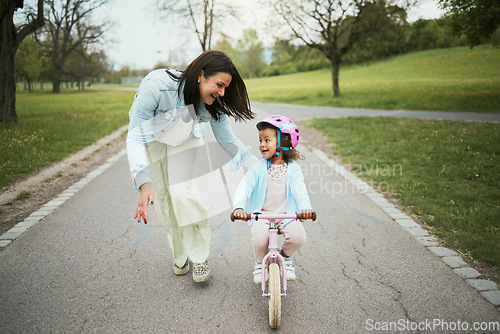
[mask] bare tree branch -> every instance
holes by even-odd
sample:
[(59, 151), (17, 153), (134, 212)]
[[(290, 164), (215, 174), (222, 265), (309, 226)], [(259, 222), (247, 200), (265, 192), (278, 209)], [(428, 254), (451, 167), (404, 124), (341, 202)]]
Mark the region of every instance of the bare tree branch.
[(30, 34), (37, 30), (37, 29), (42, 27), (44, 23), (43, 4), (43, 0), (38, 0), (37, 7), (37, 13), (35, 19), (26, 25), (22, 26), (18, 32), (17, 31), (17, 36), (16, 41), (15, 50), (17, 50), (22, 41)]
[(235, 6), (223, 0), (182, 0), (178, 1), (166, 0), (157, 0), (157, 7), (162, 17), (167, 18), (184, 18), (195, 33), (203, 51), (205, 51), (211, 48), (212, 40), (214, 33), (217, 29), (215, 26), (217, 22), (221, 22), (227, 19), (231, 16), (235, 16)]
[[(191, 3), (189, 0), (187, 0), (189, 15), (192, 21), (194, 28), (195, 31), (201, 46), (203, 47), (201, 48), (205, 50), (204, 44), (205, 46), (205, 42), (202, 37), (198, 29), (196, 22), (195, 17)], [(205, 28), (206, 30), (206, 27)]]

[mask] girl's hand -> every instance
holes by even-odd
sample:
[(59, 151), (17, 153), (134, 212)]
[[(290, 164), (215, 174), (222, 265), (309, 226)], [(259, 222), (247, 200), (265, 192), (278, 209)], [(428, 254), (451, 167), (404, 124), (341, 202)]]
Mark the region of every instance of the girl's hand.
[(233, 214), (236, 219), (240, 219), (246, 221), (248, 221), (250, 219), (250, 215), (242, 209), (236, 209), (233, 213)]
[(301, 220), (299, 221), (304, 222), (304, 220), (305, 219), (311, 219), (312, 217), (313, 212), (314, 214), (314, 210), (312, 209), (306, 209), (302, 211), (302, 215), (304, 216), (304, 219), (299, 219)]
[(134, 218), (141, 222), (142, 218), (147, 225), (148, 215), (148, 204), (154, 205), (154, 191), (150, 183), (145, 183), (140, 187), (140, 191), (141, 191), (138, 205), (135, 214)]

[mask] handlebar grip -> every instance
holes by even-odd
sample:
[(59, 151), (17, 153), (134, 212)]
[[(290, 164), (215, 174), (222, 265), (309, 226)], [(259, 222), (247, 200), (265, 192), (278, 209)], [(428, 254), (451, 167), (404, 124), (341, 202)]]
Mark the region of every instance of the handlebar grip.
[[(304, 219), (303, 216), (303, 214), (301, 213), (297, 213), (297, 219)], [(315, 221), (317, 216), (316, 217), (316, 212), (313, 212), (312, 215), (311, 219), (314, 221)]]

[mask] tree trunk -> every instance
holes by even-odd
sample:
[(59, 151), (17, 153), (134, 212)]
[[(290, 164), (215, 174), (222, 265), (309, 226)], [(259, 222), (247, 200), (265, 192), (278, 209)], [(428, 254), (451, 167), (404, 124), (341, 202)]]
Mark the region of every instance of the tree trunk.
[(330, 64), (332, 75), (332, 97), (336, 97), (340, 96), (339, 81), (339, 70), (340, 64), (334, 59), (330, 59)]
[(55, 72), (58, 72), (55, 70), (53, 74), (52, 83), (52, 92), (55, 93), (59, 93), (61, 92), (60, 88), (61, 84), (61, 75)]
[(18, 118), (15, 109), (16, 89), (14, 75), (14, 59), (16, 47), (16, 42), (15, 27), (13, 23), (13, 14), (15, 10), (15, 1), (2, 1), (0, 8), (1, 15), (0, 20), (1, 45), (0, 50), (0, 79), (0, 87), (2, 87), (0, 94), (0, 122), (17, 122)]
[(31, 33), (44, 24), (43, 13), (43, 0), (38, 0), (38, 10), (36, 19), (17, 31), (13, 21), (13, 16), (16, 9), (23, 7), (23, 1), (19, 0), (2, 0), (0, 3), (0, 87), (0, 122), (17, 122), (18, 118), (15, 108), (16, 92), (16, 86), (14, 72), (14, 62), (15, 54), (22, 40)]
[(53, 80), (52, 85), (52, 92), (55, 93), (60, 93), (60, 81), (58, 80)]

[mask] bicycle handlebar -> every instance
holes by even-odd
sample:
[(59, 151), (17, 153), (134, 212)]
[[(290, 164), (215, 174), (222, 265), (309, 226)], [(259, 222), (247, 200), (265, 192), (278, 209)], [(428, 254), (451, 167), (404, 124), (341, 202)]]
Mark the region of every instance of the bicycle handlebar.
[[(254, 220), (263, 219), (305, 219), (302, 213), (290, 214), (286, 214), (264, 213), (253, 213), (251, 214), (250, 215), (250, 219), (256, 219)], [(239, 220), (241, 220), (234, 217), (234, 213), (231, 213), (231, 221)], [(316, 212), (313, 212), (311, 218), (314, 222), (316, 219)]]

